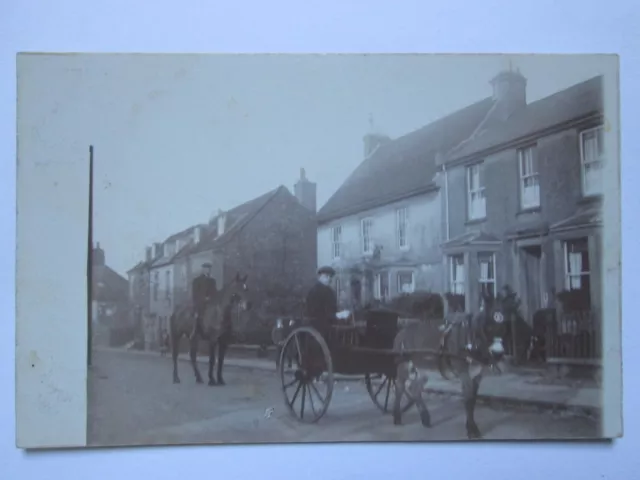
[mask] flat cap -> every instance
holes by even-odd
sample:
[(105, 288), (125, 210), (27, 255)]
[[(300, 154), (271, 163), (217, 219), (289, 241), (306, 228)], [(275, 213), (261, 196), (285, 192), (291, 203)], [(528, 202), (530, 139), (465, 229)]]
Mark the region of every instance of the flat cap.
[(325, 274), (330, 276), (334, 276), (336, 272), (335, 271), (332, 267), (328, 266), (324, 266), (320, 268), (319, 267), (317, 274), (320, 275)]
[(202, 265), (203, 268), (211, 268), (212, 266), (212, 264), (208, 262), (204, 262)]

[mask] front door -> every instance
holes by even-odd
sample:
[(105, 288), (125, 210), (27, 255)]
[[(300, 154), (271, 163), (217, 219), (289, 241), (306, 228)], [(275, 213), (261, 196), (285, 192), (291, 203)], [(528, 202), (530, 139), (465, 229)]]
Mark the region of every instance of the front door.
[(525, 320), (531, 325), (533, 315), (536, 311), (543, 307), (543, 296), (544, 288), (542, 274), (542, 250), (540, 245), (521, 247), (520, 258), (521, 273), (520, 277), (522, 289), (518, 293), (521, 297), (522, 313)]

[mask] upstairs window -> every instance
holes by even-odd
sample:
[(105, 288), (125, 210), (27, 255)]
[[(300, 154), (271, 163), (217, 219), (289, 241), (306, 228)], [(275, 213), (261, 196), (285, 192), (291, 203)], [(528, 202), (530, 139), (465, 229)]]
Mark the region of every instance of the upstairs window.
[(362, 254), (372, 254), (374, 246), (372, 237), (373, 231), (373, 219), (369, 218), (361, 220), (361, 227), (362, 249)]
[(332, 248), (332, 259), (339, 259), (341, 255), (342, 231), (342, 229), (340, 225), (331, 228)]
[(581, 170), (582, 176), (582, 186), (584, 196), (598, 195), (603, 193), (602, 176), (602, 172), (605, 162), (603, 133), (604, 133), (603, 127), (601, 126), (581, 132), (580, 137)]
[(528, 147), (518, 151), (520, 180), (520, 191), (521, 209), (528, 209), (540, 207), (540, 198), (539, 175), (537, 158), (533, 147)]
[(486, 218), (486, 207), (485, 192), (483, 168), (483, 164), (478, 164), (467, 167), (467, 192), (468, 214), (469, 220), (476, 220)]
[(396, 210), (396, 233), (398, 248), (403, 250), (408, 248), (408, 240), (407, 236), (408, 232), (408, 210), (405, 206)]

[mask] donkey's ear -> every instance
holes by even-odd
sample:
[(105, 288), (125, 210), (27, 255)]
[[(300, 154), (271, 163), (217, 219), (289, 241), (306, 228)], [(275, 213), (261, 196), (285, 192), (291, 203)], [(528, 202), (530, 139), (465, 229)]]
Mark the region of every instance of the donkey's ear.
[(242, 279), (242, 283), (246, 283), (248, 276), (248, 274), (245, 274), (244, 278)]
[(235, 278), (236, 281), (240, 281), (240, 276), (239, 272), (237, 272)]

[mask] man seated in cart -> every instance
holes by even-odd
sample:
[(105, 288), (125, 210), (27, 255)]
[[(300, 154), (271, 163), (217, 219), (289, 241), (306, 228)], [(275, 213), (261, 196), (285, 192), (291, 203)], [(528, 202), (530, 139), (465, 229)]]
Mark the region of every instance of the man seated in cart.
[(324, 266), (319, 269), (317, 273), (318, 277), (317, 281), (308, 293), (306, 300), (306, 316), (311, 322), (311, 326), (315, 327), (326, 339), (326, 334), (331, 326), (335, 321), (348, 318), (350, 314), (348, 310), (338, 312), (338, 306), (337, 295), (334, 289), (329, 287), (336, 272), (331, 266)]
[[(335, 324), (336, 320), (344, 320), (349, 318), (350, 312), (346, 310), (338, 312), (338, 306), (337, 295), (334, 289), (329, 287), (336, 272), (331, 266), (324, 266), (319, 269), (317, 273), (317, 281), (308, 293), (306, 300), (306, 317), (309, 321), (311, 326), (317, 330), (329, 344), (329, 333), (331, 325)], [(321, 351), (308, 352), (315, 365), (315, 360), (321, 361), (323, 356)]]

